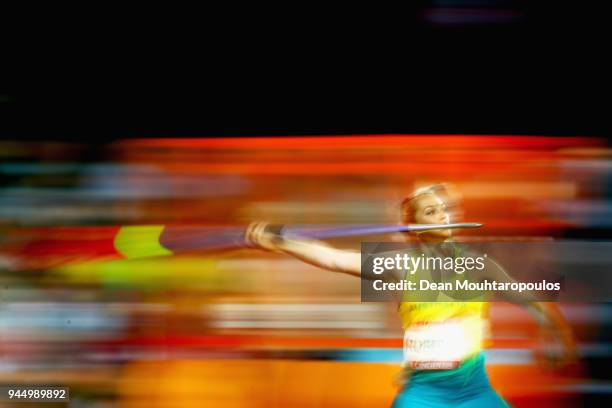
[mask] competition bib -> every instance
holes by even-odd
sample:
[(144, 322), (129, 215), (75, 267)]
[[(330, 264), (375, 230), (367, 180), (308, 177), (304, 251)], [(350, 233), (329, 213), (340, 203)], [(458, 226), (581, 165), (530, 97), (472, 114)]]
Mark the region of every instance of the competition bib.
[(413, 324), (404, 331), (404, 365), (413, 369), (424, 370), (452, 369), (458, 367), (463, 360), (480, 350), (483, 330), (483, 320), (479, 317), (471, 317), (455, 318), (440, 322), (429, 322)]

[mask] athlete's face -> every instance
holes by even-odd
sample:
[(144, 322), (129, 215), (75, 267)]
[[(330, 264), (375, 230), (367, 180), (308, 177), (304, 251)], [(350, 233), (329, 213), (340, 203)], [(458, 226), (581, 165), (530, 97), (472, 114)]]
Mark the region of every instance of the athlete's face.
[[(447, 224), (451, 221), (445, 204), (442, 199), (434, 194), (424, 194), (416, 199), (414, 217), (416, 222), (420, 224)], [(427, 235), (440, 238), (447, 238), (451, 236), (451, 229), (440, 229), (438, 230), (432, 230), (422, 233), (422, 235), (428, 234)]]

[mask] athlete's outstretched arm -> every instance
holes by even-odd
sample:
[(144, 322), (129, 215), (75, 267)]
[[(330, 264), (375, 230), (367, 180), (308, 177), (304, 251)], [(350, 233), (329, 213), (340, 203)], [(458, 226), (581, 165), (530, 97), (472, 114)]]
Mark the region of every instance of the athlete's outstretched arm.
[(247, 229), (245, 237), (248, 243), (254, 246), (264, 249), (288, 254), (307, 263), (332, 271), (344, 273), (359, 277), (361, 274), (361, 256), (359, 251), (339, 250), (319, 241), (309, 240), (288, 239), (271, 231), (267, 228), (269, 224), (265, 222), (253, 222)]
[[(507, 300), (516, 304), (522, 305), (538, 322), (542, 331), (542, 335), (546, 337), (548, 341), (561, 342), (564, 349), (564, 360), (569, 361), (576, 359), (576, 346), (572, 331), (570, 326), (555, 302), (542, 302), (538, 301), (535, 295), (529, 291), (517, 292), (519, 291), (509, 291), (504, 294)], [(501, 282), (516, 282), (505, 270), (501, 265), (490, 258), (487, 261), (486, 273), (485, 277)]]

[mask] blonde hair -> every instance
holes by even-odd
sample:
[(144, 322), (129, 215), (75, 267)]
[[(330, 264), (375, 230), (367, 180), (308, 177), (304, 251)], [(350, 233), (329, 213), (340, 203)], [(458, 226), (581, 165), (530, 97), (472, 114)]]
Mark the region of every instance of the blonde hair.
[(425, 195), (430, 194), (435, 195), (446, 190), (446, 186), (443, 184), (435, 184), (428, 186), (419, 188), (402, 201), (401, 206), (401, 222), (407, 224), (416, 222), (415, 218), (416, 208), (416, 203), (417, 199)]

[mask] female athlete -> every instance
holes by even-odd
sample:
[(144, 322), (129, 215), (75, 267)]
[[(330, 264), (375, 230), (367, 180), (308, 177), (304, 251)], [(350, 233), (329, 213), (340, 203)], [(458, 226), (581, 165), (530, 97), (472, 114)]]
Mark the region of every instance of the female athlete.
[[(481, 343), (485, 322), (487, 302), (481, 301), (455, 301), (451, 298), (424, 302), (401, 298), (398, 309), (404, 328), (404, 384), (393, 404), (393, 408), (416, 407), (508, 407), (506, 403), (491, 386), (485, 368), (485, 361)], [(361, 253), (336, 249), (320, 242), (305, 239), (285, 238), (275, 232), (264, 221), (250, 224), (246, 234), (247, 242), (256, 247), (288, 254), (310, 264), (332, 271), (361, 276)], [(402, 202), (402, 223), (407, 224), (449, 224), (450, 217), (438, 185), (418, 190)], [(532, 298), (515, 294), (511, 300), (522, 305), (533, 314), (546, 333), (564, 346), (563, 351), (556, 357), (566, 361), (572, 358), (574, 348), (570, 330), (558, 310), (550, 303), (535, 302)], [(416, 236), (416, 245), (425, 251), (429, 248), (433, 251), (441, 244), (453, 247), (451, 229), (438, 229), (420, 232)], [(487, 269), (495, 280), (511, 280), (497, 264)]]

